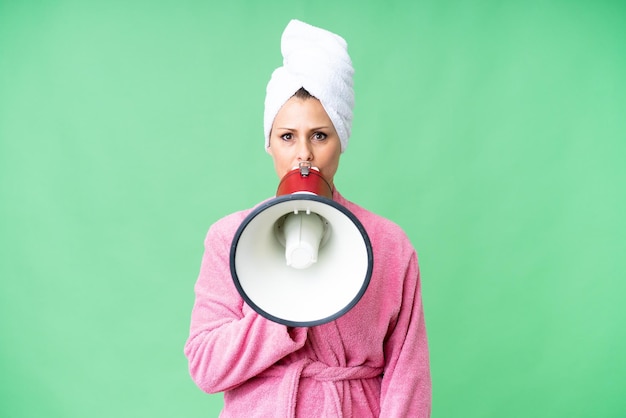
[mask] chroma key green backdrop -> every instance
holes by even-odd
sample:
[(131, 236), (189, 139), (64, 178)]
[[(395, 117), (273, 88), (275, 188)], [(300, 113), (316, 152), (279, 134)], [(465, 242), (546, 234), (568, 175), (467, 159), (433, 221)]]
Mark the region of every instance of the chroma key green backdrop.
[(280, 65), (280, 34), (291, 17), (340, 33), (348, 41), (355, 68), (356, 107), (352, 138), (335, 181), (344, 196), (401, 224), (419, 252), (431, 353), (434, 418), (626, 417), (626, 276), (624, 267), (626, 231), (626, 2), (605, 0), (453, 1), (158, 1), (0, 0), (0, 416), (9, 418), (216, 417), (223, 397), (204, 394), (191, 382), (183, 352), (204, 236), (211, 222), (235, 210), (247, 208), (272, 195), (279, 181), (263, 148), (262, 117), (265, 86), (273, 69)]

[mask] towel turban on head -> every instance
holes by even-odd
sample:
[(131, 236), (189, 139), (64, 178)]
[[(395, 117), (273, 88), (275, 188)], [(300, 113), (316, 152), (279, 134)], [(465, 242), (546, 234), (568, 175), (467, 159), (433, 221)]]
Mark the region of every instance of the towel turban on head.
[(347, 43), (342, 37), (326, 30), (318, 28), (297, 20), (291, 20), (283, 32), (281, 40), (281, 50), (284, 64), (273, 72), (266, 91), (264, 118), (265, 148), (269, 148), (269, 136), (274, 119), (282, 106), (302, 87), (320, 101), (338, 133), (342, 153), (346, 148), (350, 137), (354, 103), (353, 78), (354, 71), (347, 50)]

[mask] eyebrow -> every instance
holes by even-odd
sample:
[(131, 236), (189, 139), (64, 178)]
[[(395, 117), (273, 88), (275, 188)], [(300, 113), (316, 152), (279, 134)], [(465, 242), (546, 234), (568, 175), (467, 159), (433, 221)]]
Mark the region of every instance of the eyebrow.
[[(327, 129), (330, 129), (330, 126), (325, 126), (325, 125), (323, 126), (315, 127), (310, 129), (310, 131), (315, 131)], [(275, 129), (286, 130), (292, 131), (297, 130), (297, 128), (285, 127), (278, 126), (280, 127), (275, 127)]]

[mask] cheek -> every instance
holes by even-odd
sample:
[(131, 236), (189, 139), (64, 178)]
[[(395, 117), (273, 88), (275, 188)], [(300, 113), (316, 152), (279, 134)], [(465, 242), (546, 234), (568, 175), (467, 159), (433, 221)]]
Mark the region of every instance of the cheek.
[(332, 180), (338, 168), (339, 162), (339, 153), (332, 153), (325, 158), (320, 168), (323, 174), (328, 180)]
[(276, 151), (278, 150), (270, 148), (270, 154), (273, 160), (275, 170), (278, 176), (282, 178), (289, 171), (291, 167), (290, 168), (291, 163), (288, 157), (281, 153)]
[(326, 175), (330, 181), (331, 180), (335, 177), (334, 176), (338, 168), (338, 164), (334, 163), (327, 167), (328, 168), (325, 171)]

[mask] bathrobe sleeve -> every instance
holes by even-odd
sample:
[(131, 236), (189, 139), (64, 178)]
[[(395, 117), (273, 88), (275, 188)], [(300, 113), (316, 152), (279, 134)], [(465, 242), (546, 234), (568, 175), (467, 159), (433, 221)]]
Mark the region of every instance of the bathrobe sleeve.
[(431, 416), (431, 382), (428, 347), (425, 323), (423, 311), (419, 270), (416, 253), (411, 247), (408, 264), (404, 262), (404, 272), (401, 307), (391, 331), (384, 344), (385, 368), (381, 388), (381, 417), (405, 417), (426, 418)]
[(291, 328), (266, 320), (246, 305), (234, 286), (230, 271), (230, 247), (235, 230), (246, 214), (239, 213), (220, 220), (210, 228), (205, 240), (205, 249), (198, 278), (195, 287), (195, 301), (191, 317), (190, 335), (185, 345), (184, 351), (188, 359), (190, 374), (197, 385), (206, 392), (213, 393), (229, 390), (237, 386), (260, 373), (285, 356), (301, 348), (306, 340), (307, 328)]

